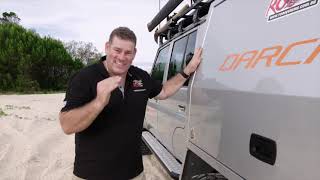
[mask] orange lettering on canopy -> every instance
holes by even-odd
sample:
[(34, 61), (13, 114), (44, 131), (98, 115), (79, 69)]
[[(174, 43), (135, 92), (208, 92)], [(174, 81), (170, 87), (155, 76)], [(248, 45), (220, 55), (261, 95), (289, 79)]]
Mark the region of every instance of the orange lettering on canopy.
[(248, 62), (246, 66), (244, 67), (246, 68), (250, 67), (249, 66), (252, 62), (256, 56), (258, 52), (258, 50), (254, 50), (252, 51), (246, 52), (243, 54), (242, 55), (238, 60), (236, 64), (234, 65), (232, 69), (235, 70), (241, 62)]
[(315, 58), (320, 52), (320, 44), (307, 59), (304, 63), (304, 64), (308, 64), (312, 63)]
[[(266, 65), (267, 67), (271, 67), (272, 63), (272, 59), (277, 56), (278, 56), (282, 49), (282, 46), (280, 45), (276, 45), (278, 46), (274, 46), (269, 48), (264, 48), (252, 64), (250, 64), (249, 68), (255, 68), (256, 64), (260, 61), (264, 59), (266, 59)], [(272, 50), (275, 50), (273, 54), (265, 55), (266, 51), (267, 52)]]
[(285, 58), (292, 48), (296, 46), (305, 44), (310, 43), (312, 43), (318, 40), (319, 39), (311, 39), (309, 40), (301, 41), (290, 44), (284, 51), (280, 56), (278, 60), (274, 63), (278, 66), (279, 66), (296, 65), (301, 63), (301, 61), (296, 61), (282, 62), (284, 58)]
[[(219, 71), (227, 71), (231, 70), (232, 67), (235, 63), (239, 56), (239, 54), (232, 54), (228, 56), (227, 57), (223, 64), (220, 66)], [(226, 68), (225, 66), (229, 60), (229, 59), (233, 59), (233, 61), (230, 66)]]
[[(302, 64), (309, 64), (313, 62), (319, 56), (320, 52), (320, 46), (318, 42), (319, 38), (314, 39), (310, 39), (296, 42), (290, 44), (285, 48), (281, 45), (277, 45), (270, 47), (262, 49), (260, 53), (258, 50), (247, 51), (241, 54), (232, 54), (228, 55), (223, 64), (220, 66), (219, 71), (233, 71), (238, 68), (241, 62), (246, 62), (245, 69), (254, 69), (258, 63), (259, 63), (263, 60), (267, 60), (266, 61), (265, 67), (272, 67), (273, 64), (277, 66), (299, 65), (303, 62), (299, 60), (284, 61), (288, 56), (293, 49), (295, 51), (290, 54), (301, 57), (304, 53), (307, 57), (306, 50), (308, 53), (310, 49), (310, 45), (303, 47), (302, 45), (313, 43), (317, 43), (315, 48), (311, 54)], [(302, 46), (299, 49), (298, 46)]]

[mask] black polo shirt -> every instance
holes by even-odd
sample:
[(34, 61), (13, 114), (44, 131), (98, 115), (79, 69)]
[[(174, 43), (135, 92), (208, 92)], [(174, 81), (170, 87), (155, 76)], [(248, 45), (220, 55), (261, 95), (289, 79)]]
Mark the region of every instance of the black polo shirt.
[[(148, 98), (152, 98), (159, 94), (162, 88), (161, 83), (152, 79), (148, 73), (136, 67), (131, 66), (128, 71), (123, 94), (118, 87), (112, 93), (108, 104), (89, 127), (81, 132), (75, 134), (75, 151), (74, 174), (79, 177), (91, 180), (127, 180), (133, 178), (138, 175), (143, 171), (142, 157), (140, 149), (141, 135), (147, 102)], [(99, 62), (83, 69), (73, 77), (69, 84), (65, 98), (66, 104), (61, 111), (65, 111), (82, 106), (91, 101), (96, 97), (96, 86), (99, 81), (109, 77), (108, 73), (105, 68), (102, 62)]]

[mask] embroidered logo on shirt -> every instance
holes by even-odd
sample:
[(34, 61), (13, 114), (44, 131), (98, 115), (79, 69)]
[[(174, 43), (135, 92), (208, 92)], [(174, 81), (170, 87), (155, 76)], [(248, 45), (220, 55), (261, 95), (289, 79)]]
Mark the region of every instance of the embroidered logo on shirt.
[(143, 87), (143, 85), (142, 80), (133, 80), (133, 87), (135, 88), (139, 88)]

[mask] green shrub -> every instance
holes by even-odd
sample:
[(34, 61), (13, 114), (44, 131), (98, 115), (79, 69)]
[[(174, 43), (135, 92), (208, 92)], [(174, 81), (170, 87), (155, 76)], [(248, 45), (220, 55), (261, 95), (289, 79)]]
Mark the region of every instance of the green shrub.
[(7, 115), (2, 109), (1, 107), (0, 110), (0, 117), (3, 116), (7, 116)]

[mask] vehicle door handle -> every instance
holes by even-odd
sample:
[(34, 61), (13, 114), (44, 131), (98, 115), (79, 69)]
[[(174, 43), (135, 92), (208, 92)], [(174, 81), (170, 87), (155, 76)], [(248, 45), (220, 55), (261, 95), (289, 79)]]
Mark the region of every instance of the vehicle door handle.
[(277, 146), (275, 141), (271, 139), (264, 137), (260, 135), (252, 133), (250, 139), (250, 150), (249, 150), (251, 155), (260, 160), (271, 165), (274, 165), (276, 160), (277, 152)]
[(178, 105), (180, 113), (181, 112), (185, 112), (186, 107), (183, 105)]

